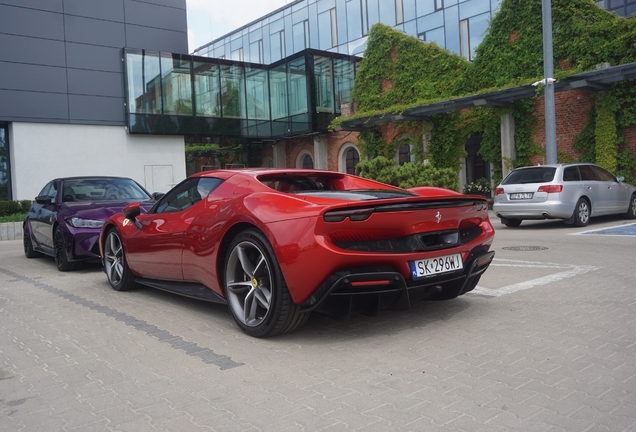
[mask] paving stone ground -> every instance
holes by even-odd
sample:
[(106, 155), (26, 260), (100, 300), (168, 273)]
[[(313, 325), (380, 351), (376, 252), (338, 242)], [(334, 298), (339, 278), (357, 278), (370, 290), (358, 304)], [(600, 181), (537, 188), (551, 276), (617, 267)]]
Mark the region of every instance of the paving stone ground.
[(595, 220), (586, 228), (568, 228), (558, 221), (524, 222), (518, 229), (505, 228), (496, 219), (495, 261), (473, 293), (447, 302), (419, 302), (407, 312), (382, 311), (377, 317), (357, 316), (347, 320), (312, 316), (306, 326), (291, 334), (265, 341), (248, 337), (239, 331), (225, 306), (205, 303), (146, 288), (122, 294), (111, 289), (98, 265), (67, 273), (58, 272), (51, 259), (25, 259), (20, 240), (0, 242), (0, 431), (579, 431), (636, 431), (636, 235), (572, 235), (591, 230), (625, 226), (631, 222), (615, 217)]

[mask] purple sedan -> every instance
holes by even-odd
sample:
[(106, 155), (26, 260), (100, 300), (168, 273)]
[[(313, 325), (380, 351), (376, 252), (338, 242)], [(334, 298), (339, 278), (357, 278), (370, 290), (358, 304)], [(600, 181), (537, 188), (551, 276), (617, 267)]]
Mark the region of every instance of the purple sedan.
[(102, 225), (112, 215), (120, 212), (128, 203), (141, 201), (144, 208), (150, 208), (156, 196), (152, 196), (141, 186), (130, 178), (112, 177), (74, 177), (54, 179), (45, 186), (36, 198), (25, 219), (23, 227), (24, 251), (27, 258), (35, 258), (44, 254), (54, 257), (57, 268), (61, 271), (75, 270), (83, 260), (99, 260), (99, 246), (97, 242)]

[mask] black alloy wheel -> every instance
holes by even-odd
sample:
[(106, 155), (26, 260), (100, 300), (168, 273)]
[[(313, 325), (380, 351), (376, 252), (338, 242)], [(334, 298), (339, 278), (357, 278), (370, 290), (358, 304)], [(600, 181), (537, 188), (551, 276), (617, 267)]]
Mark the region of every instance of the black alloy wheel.
[(59, 271), (65, 272), (68, 271), (74, 271), (79, 267), (80, 263), (75, 261), (69, 261), (66, 251), (66, 243), (64, 235), (62, 229), (58, 224), (54, 231), (54, 236), (53, 240), (54, 244), (54, 257), (55, 263)]
[(31, 236), (26, 223), (23, 226), (23, 243), (24, 251), (26, 258), (37, 258), (42, 256), (42, 254), (36, 251), (33, 247)]

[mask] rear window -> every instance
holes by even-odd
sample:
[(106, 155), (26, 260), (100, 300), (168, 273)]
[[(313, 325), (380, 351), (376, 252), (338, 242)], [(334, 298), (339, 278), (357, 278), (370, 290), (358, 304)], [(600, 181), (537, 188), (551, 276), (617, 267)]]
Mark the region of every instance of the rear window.
[(510, 173), (502, 183), (503, 185), (512, 184), (542, 183), (547, 183), (553, 181), (555, 175), (556, 169), (555, 167), (534, 167), (530, 168), (518, 169)]

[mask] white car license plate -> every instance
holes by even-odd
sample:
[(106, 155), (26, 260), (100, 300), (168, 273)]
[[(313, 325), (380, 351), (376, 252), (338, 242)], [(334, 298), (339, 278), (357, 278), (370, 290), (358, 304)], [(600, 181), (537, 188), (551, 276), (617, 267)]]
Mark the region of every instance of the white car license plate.
[(514, 193), (510, 194), (510, 199), (513, 200), (517, 200), (532, 199), (533, 195), (533, 193)]
[(454, 271), (463, 269), (463, 264), (461, 254), (452, 255), (428, 259), (418, 260), (409, 262), (412, 273), (414, 279)]

